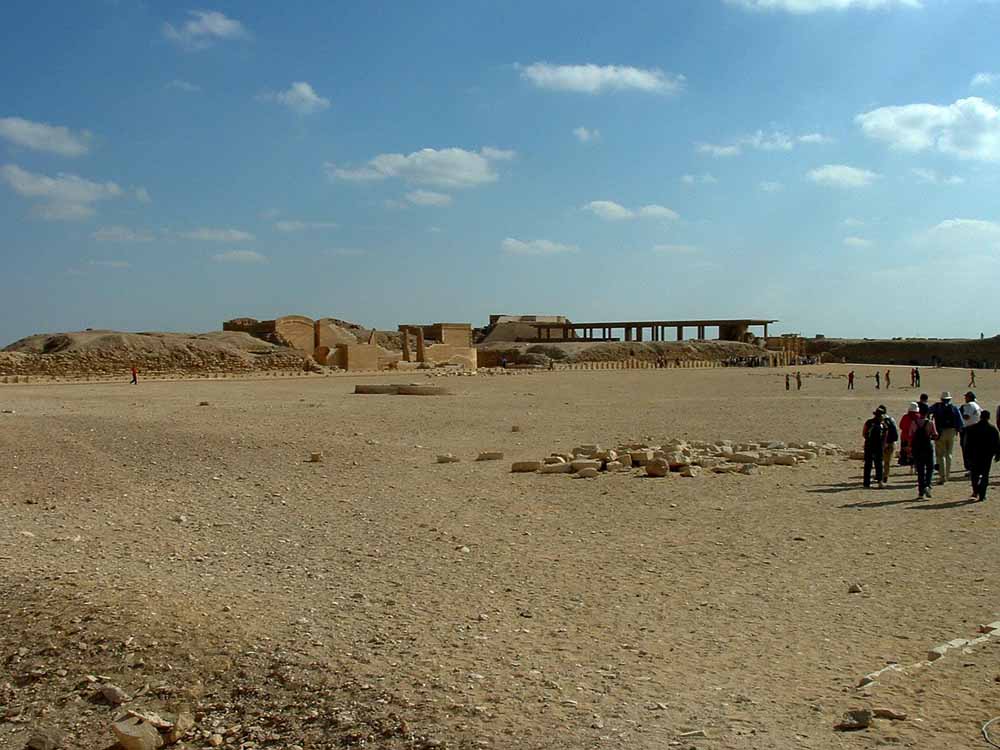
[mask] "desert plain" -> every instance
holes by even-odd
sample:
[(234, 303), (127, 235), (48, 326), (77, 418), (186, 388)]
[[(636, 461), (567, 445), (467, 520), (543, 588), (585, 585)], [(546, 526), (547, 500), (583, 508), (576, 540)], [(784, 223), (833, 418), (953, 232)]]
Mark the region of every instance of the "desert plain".
[[(954, 639), (975, 640), (982, 625), (999, 620), (1000, 488), (984, 503), (972, 503), (961, 471), (927, 501), (917, 502), (914, 476), (896, 467), (885, 490), (861, 489), (861, 461), (826, 454), (796, 466), (761, 466), (758, 473), (648, 478), (640, 468), (594, 477), (510, 473), (510, 464), (587, 444), (662, 443), (666, 440), (828, 442), (858, 450), (862, 423), (880, 402), (898, 419), (919, 392), (906, 387), (908, 368), (893, 368), (893, 389), (874, 391), (873, 366), (859, 366), (857, 391), (846, 391), (846, 365), (803, 367), (804, 390), (785, 392), (783, 369), (564, 371), (435, 379), (452, 393), (437, 397), (354, 395), (355, 384), (420, 379), (421, 375), (157, 381), (0, 386), (0, 466), (0, 749), (51, 740), (63, 748), (111, 748), (111, 721), (129, 711), (190, 714), (195, 725), (174, 747), (279, 748), (839, 748), (901, 747), (962, 749), (987, 747), (980, 727), (1000, 712), (1000, 637), (954, 647), (930, 664), (928, 650)], [(921, 391), (964, 393), (968, 371), (926, 368)], [(834, 731), (845, 710), (886, 709), (906, 719), (877, 719), (859, 732)], [(1000, 375), (979, 371), (979, 402), (991, 411), (1000, 399)], [(480, 451), (503, 451), (502, 461), (473, 461)], [(107, 699), (106, 685), (119, 687), (124, 701)], [(862, 677), (896, 664), (867, 685)], [(462, 460), (439, 465), (444, 452)]]

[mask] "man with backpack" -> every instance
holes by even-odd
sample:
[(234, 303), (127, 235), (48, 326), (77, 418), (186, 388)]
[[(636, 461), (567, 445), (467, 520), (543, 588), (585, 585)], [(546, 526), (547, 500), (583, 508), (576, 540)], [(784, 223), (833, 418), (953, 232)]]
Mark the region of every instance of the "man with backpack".
[(888, 433), (888, 426), (885, 420), (885, 413), (880, 408), (873, 411), (873, 417), (866, 421), (863, 427), (862, 436), (864, 440), (864, 462), (863, 485), (866, 489), (871, 487), (872, 472), (874, 468), (875, 479), (880, 490), (884, 487), (883, 471), (884, 467), (884, 451)]
[(885, 435), (883, 439), (883, 448), (882, 452), (883, 458), (883, 482), (888, 482), (891, 467), (895, 453), (896, 445), (899, 440), (899, 430), (894, 419), (887, 413), (887, 409), (884, 405), (880, 405), (877, 410), (882, 412), (885, 429)]
[(940, 473), (939, 484), (944, 485), (950, 477), (952, 462), (952, 456), (956, 435), (960, 432), (963, 426), (962, 416), (957, 407), (953, 404), (950, 392), (944, 391), (941, 395), (940, 401), (930, 407), (930, 416), (934, 422), (938, 435), (935, 446)]
[(918, 482), (918, 499), (931, 498), (931, 486), (935, 460), (935, 444), (939, 438), (934, 419), (930, 414), (930, 410), (925, 404), (919, 404), (918, 416), (913, 420), (909, 440)]

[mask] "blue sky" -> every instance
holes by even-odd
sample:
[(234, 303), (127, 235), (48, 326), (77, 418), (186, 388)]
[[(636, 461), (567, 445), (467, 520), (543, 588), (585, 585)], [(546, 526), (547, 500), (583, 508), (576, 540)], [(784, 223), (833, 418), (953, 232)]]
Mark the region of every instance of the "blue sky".
[(213, 330), (235, 316), (328, 315), (393, 329), (399, 322), (484, 321), (490, 313), (567, 314), (577, 321), (762, 316), (779, 318), (781, 331), (851, 336), (972, 336), (996, 334), (996, 282), (1000, 275), (1000, 208), (996, 199), (1000, 161), (1000, 4), (976, 0), (642, 0), (622, 6), (584, 2), (289, 3), (217, 2), (202, 7), (148, 2), (8, 2), (3, 7), (0, 94), (0, 343), (35, 332), (102, 327), (130, 330)]

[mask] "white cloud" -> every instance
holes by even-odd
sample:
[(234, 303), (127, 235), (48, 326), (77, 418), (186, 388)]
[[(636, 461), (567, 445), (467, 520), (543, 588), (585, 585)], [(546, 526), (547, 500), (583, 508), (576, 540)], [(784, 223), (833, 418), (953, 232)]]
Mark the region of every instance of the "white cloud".
[(1000, 161), (1000, 109), (979, 97), (969, 97), (944, 106), (929, 104), (917, 104), (883, 107), (858, 115), (855, 120), (869, 138), (887, 143), (893, 149), (913, 152), (932, 150), (969, 160)]
[(125, 269), (129, 268), (131, 264), (127, 261), (115, 260), (90, 260), (88, 265), (114, 269)]
[(843, 239), (843, 244), (848, 247), (855, 248), (865, 248), (869, 247), (873, 244), (870, 240), (856, 236), (850, 236)]
[(806, 176), (815, 183), (831, 187), (846, 188), (855, 188), (868, 186), (878, 178), (878, 174), (868, 170), (853, 167), (846, 165), (829, 164), (809, 171)]
[(249, 250), (233, 250), (213, 255), (212, 259), (217, 262), (226, 263), (259, 264), (267, 262), (267, 257), (255, 251)]
[(784, 185), (782, 183), (775, 181), (761, 181), (758, 185), (758, 187), (761, 191), (770, 193), (779, 192), (784, 189)]
[(682, 183), (686, 185), (707, 184), (714, 184), (719, 181), (710, 173), (704, 173), (700, 175), (685, 174), (680, 179)]
[(599, 200), (601, 201), (592, 201), (583, 206), (582, 210), (590, 212), (602, 219), (610, 221), (629, 220), (639, 218), (658, 218), (672, 220), (678, 219), (679, 215), (674, 211), (664, 206), (654, 204), (643, 206), (635, 210), (629, 209), (613, 201)]
[(717, 158), (738, 156), (741, 152), (740, 146), (735, 145), (723, 145), (707, 143), (700, 143), (696, 145), (696, 150), (700, 153), (707, 154)]
[(517, 66), (523, 79), (542, 89), (594, 94), (611, 91), (632, 90), (664, 94), (675, 94), (683, 89), (685, 79), (683, 75), (667, 73), (659, 69), (644, 69), (628, 66), (584, 64), (574, 65), (556, 65), (543, 62), (538, 62), (525, 66)]
[(842, 224), (847, 227), (858, 227), (865, 226), (866, 222), (860, 219), (852, 217), (849, 217), (843, 220)]
[(574, 128), (572, 132), (579, 142), (584, 143), (600, 141), (601, 136), (600, 131), (596, 129), (590, 130), (583, 126), (578, 126), (580, 127)]
[(96, 183), (72, 174), (60, 173), (53, 177), (29, 172), (9, 163), (0, 168), (0, 176), (15, 192), (24, 197), (41, 201), (36, 211), (43, 218), (51, 220), (74, 220), (86, 218), (95, 213), (94, 205), (100, 201), (122, 196), (122, 190), (115, 182)]
[(436, 192), (421, 190), (417, 190), (406, 193), (405, 198), (411, 203), (415, 205), (426, 206), (449, 206), (452, 202), (452, 196), (445, 194)]
[(148, 204), (152, 202), (152, 199), (147, 189), (143, 187), (136, 187), (134, 191), (135, 198), (141, 203)]
[(868, 10), (896, 7), (902, 7), (919, 8), (923, 6), (920, 0), (724, 0), (727, 4), (755, 11), (785, 11), (796, 14), (807, 14), (821, 11), (842, 10), (857, 8)]
[(190, 93), (200, 92), (202, 90), (200, 86), (180, 79), (174, 79), (166, 84), (166, 89), (172, 89)]
[(330, 229), (337, 228), (338, 224), (334, 222), (314, 221), (282, 220), (274, 223), (274, 228), (279, 231), (287, 233), (299, 232), (316, 229)]
[(940, 222), (929, 231), (938, 235), (945, 235), (955, 238), (1000, 241), (1000, 223), (986, 220), (968, 219), (951, 219)]
[(973, 76), (970, 82), (970, 87), (991, 86), (1000, 81), (1000, 73), (980, 72)]
[(516, 155), (514, 151), (485, 147), (479, 153), (457, 148), (449, 148), (438, 150), (427, 148), (406, 155), (395, 153), (379, 154), (361, 168), (340, 168), (330, 162), (324, 165), (331, 178), (358, 181), (371, 181), (395, 177), (414, 183), (454, 189), (468, 188), (497, 181), (498, 177), (491, 162), (511, 159)]
[(698, 248), (694, 246), (686, 244), (658, 244), (653, 247), (654, 252), (662, 254), (694, 254), (699, 252)]
[(240, 21), (232, 19), (217, 11), (191, 10), (189, 19), (179, 27), (167, 22), (163, 27), (163, 34), (165, 38), (188, 50), (196, 50), (205, 49), (217, 40), (237, 40), (250, 38), (250, 34)]
[(740, 143), (758, 150), (773, 151), (789, 151), (793, 149), (794, 145), (792, 138), (783, 132), (777, 131), (769, 133), (759, 130), (740, 139)]
[(287, 90), (276, 92), (265, 92), (257, 96), (259, 100), (277, 102), (284, 105), (296, 113), (304, 115), (322, 111), (330, 107), (330, 99), (319, 96), (308, 82), (301, 81), (293, 82)]
[(577, 246), (558, 243), (543, 239), (524, 241), (513, 238), (505, 238), (501, 244), (503, 252), (512, 255), (550, 255), (577, 252), (579, 248)]
[(185, 239), (200, 241), (221, 242), (237, 242), (254, 240), (255, 238), (253, 234), (238, 229), (228, 228), (219, 229), (217, 228), (199, 228), (192, 231), (180, 233), (179, 236)]
[(76, 133), (63, 126), (54, 126), (17, 117), (0, 118), (0, 137), (5, 139), (18, 146), (70, 157), (80, 156), (88, 152), (90, 135), (87, 131)]
[(925, 184), (946, 185), (955, 185), (964, 184), (964, 178), (955, 175), (949, 176), (944, 176), (931, 169), (921, 168), (913, 168), (909, 171), (918, 181)]
[(92, 233), (92, 238), (98, 241), (107, 242), (148, 242), (154, 239), (153, 234), (145, 230), (134, 230), (130, 228), (122, 226), (110, 226), (108, 227), (101, 227)]
[(834, 139), (819, 133), (809, 133), (797, 137), (797, 142), (805, 144), (814, 144), (819, 145), (832, 143)]

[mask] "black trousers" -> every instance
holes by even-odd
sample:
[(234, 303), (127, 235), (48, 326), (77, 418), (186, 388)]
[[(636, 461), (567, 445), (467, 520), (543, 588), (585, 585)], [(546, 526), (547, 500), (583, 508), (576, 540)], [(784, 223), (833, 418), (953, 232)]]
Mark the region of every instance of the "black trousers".
[(864, 466), (863, 483), (864, 487), (871, 487), (871, 480), (872, 470), (874, 467), (875, 481), (879, 483), (883, 482), (883, 458), (882, 451), (877, 451), (871, 450), (866, 447), (864, 453)]
[(930, 489), (935, 465), (935, 460), (933, 455), (929, 456), (914, 457), (914, 465), (916, 470), (918, 485), (918, 491), (921, 496)]
[(984, 464), (980, 463), (976, 463), (970, 466), (970, 476), (972, 487), (972, 493), (980, 498), (980, 500), (985, 500), (989, 482), (991, 465), (990, 461)]

